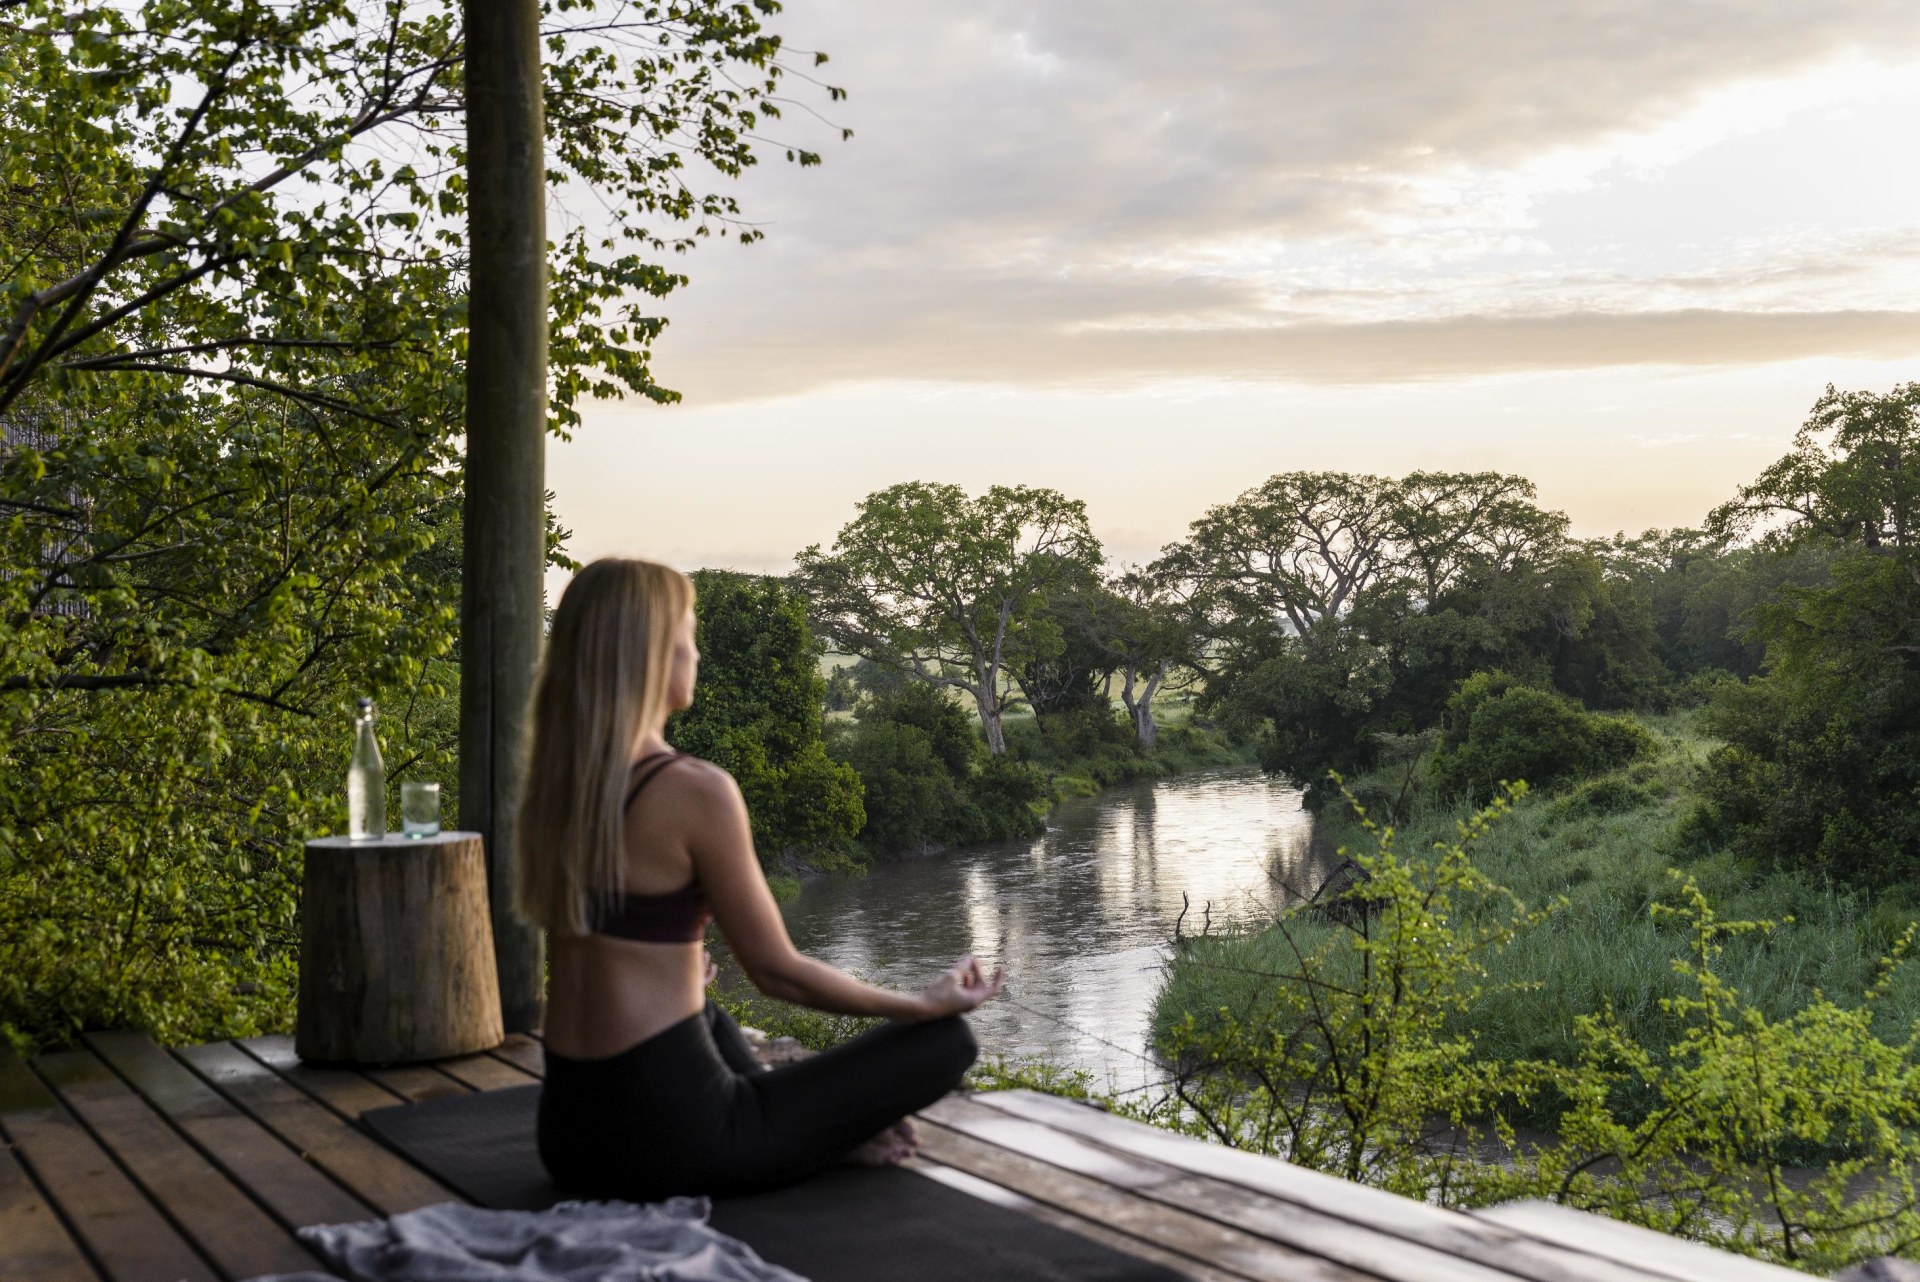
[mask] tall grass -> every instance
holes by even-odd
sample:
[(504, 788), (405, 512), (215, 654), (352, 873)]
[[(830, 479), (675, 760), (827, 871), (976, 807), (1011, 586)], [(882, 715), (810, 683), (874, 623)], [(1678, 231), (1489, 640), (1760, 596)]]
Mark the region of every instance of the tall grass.
[[(1566, 1064), (1575, 1060), (1574, 1019), (1610, 1006), (1640, 1046), (1665, 1047), (1678, 1029), (1659, 1001), (1684, 991), (1672, 964), (1686, 952), (1686, 931), (1652, 913), (1654, 903), (1680, 904), (1676, 867), (1695, 879), (1722, 920), (1772, 920), (1774, 929), (1728, 941), (1720, 970), (1750, 1004), (1776, 1019), (1800, 1009), (1819, 993), (1847, 1005), (1874, 981), (1877, 962), (1920, 910), (1920, 897), (1907, 888), (1871, 895), (1805, 874), (1758, 872), (1729, 852), (1686, 849), (1675, 832), (1691, 806), (1694, 781), (1714, 743), (1698, 731), (1690, 713), (1644, 718), (1659, 743), (1652, 757), (1553, 794), (1529, 794), (1476, 850), (1477, 866), (1532, 907), (1564, 899), (1564, 907), (1488, 961), (1487, 992), (1457, 1019), (1485, 1055), (1508, 1060), (1541, 1059)], [(1153, 1029), (1161, 1040), (1187, 1011), (1203, 1021), (1220, 1009), (1255, 1010), (1259, 993), (1296, 968), (1291, 948), (1278, 930), (1268, 930), (1195, 940), (1174, 959), (1156, 1004)], [(1413, 851), (1453, 837), (1470, 808), (1418, 794), (1397, 839), (1400, 850)], [(1920, 1018), (1920, 967), (1903, 967), (1878, 1011), (1874, 1030), (1884, 1041), (1902, 1042)], [(1353, 814), (1329, 812), (1322, 820), (1324, 838), (1343, 847), (1370, 849)], [(1360, 795), (1395, 795), (1400, 780), (1383, 776), (1352, 781)], [(1297, 914), (1292, 932), (1303, 943), (1338, 927)]]

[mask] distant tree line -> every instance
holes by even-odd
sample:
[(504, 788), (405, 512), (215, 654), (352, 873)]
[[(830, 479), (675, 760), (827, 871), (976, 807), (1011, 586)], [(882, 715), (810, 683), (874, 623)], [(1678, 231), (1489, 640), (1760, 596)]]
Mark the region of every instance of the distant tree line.
[[(1564, 514), (1540, 507), (1532, 482), (1512, 474), (1416, 472), (1400, 478), (1333, 472), (1285, 472), (1208, 511), (1148, 566), (1110, 567), (1079, 503), (1053, 490), (995, 486), (976, 499), (955, 486), (906, 482), (870, 495), (830, 548), (803, 549), (792, 581), (826, 643), (907, 685), (948, 690), (972, 704), (989, 758), (1008, 755), (1007, 713), (1024, 706), (1058, 742), (1093, 752), (1123, 736), (1139, 758), (1156, 752), (1155, 698), (1171, 686), (1192, 686), (1200, 713), (1255, 743), (1263, 767), (1298, 779), (1323, 801), (1330, 772), (1367, 771), (1420, 735), (1438, 785), (1485, 799), (1501, 779), (1578, 777), (1635, 754), (1645, 736), (1596, 712), (1656, 711), (1705, 703), (1709, 725), (1727, 742), (1710, 761), (1689, 838), (1866, 882), (1902, 875), (1920, 865), (1920, 509), (1920, 384), (1880, 394), (1826, 391), (1788, 454), (1696, 527), (1578, 540)], [(841, 704), (853, 707), (852, 676), (841, 678)]]

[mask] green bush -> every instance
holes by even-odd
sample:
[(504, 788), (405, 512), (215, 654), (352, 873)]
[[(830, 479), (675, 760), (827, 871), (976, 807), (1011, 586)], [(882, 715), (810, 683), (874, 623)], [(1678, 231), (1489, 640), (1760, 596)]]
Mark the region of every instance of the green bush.
[(973, 809), (977, 815), (981, 835), (975, 840), (998, 840), (1037, 835), (1045, 830), (1045, 813), (1051, 799), (1051, 788), (1046, 775), (1029, 764), (1002, 757), (986, 757), (981, 762), (972, 787)]
[(825, 682), (818, 671), (822, 648), (808, 626), (803, 598), (779, 580), (716, 570), (695, 573), (701, 673), (692, 707), (672, 718), (667, 733), (676, 746), (728, 769), (743, 791), (763, 861), (794, 853), (816, 866), (844, 861), (864, 821), (860, 778), (853, 769), (828, 757), (822, 740)]
[(1618, 773), (1603, 776), (1580, 785), (1558, 800), (1555, 808), (1560, 814), (1569, 816), (1618, 814), (1645, 807), (1656, 799), (1645, 787)]
[[(1887, 1019), (1917, 927), (1875, 918), (1887, 945), (1863, 992), (1844, 1005), (1815, 990), (1785, 1012), (1754, 998), (1748, 961), (1786, 928), (1772, 921), (1721, 921), (1694, 880), (1669, 873), (1656, 897), (1636, 912), (1677, 950), (1669, 966), (1645, 969), (1659, 1026), (1610, 1001), (1567, 992), (1570, 968), (1527, 944), (1561, 938), (1571, 905), (1558, 896), (1531, 910), (1480, 863), (1505, 802), (1466, 820), (1427, 854), (1402, 854), (1394, 830), (1368, 827), (1371, 847), (1352, 856), (1371, 876), (1348, 893), (1368, 907), (1345, 925), (1294, 912), (1258, 937), (1269, 945), (1256, 961), (1240, 937), (1189, 940), (1173, 976), (1190, 991), (1198, 973), (1216, 975), (1211, 1004), (1161, 1002), (1155, 1027), (1179, 1069), (1165, 1097), (1123, 1107), (1151, 1121), (1447, 1206), (1474, 1207), (1521, 1197), (1541, 1198), (1823, 1273), (1894, 1251), (1908, 1252), (1920, 1231), (1920, 1085), (1911, 1022)], [(1490, 1003), (1554, 1000), (1552, 1024), (1572, 1039), (1566, 1055), (1506, 1055), (1483, 1030)], [(1520, 1145), (1513, 1123), (1550, 1104), (1549, 1134)], [(1531, 955), (1534, 967), (1515, 971), (1512, 959)]]
[(1046, 776), (1028, 763), (987, 755), (972, 717), (941, 690), (916, 682), (870, 696), (858, 707), (854, 724), (835, 726), (830, 746), (834, 759), (853, 771), (862, 783), (866, 819), (857, 839), (868, 852), (879, 855), (915, 852), (937, 847), (1033, 835), (1044, 830), (1044, 806), (1052, 795)]
[(1857, 884), (1880, 886), (1910, 881), (1920, 866), (1920, 652), (1913, 648), (1914, 619), (1920, 619), (1920, 588), (1904, 565), (1862, 555), (1835, 563), (1831, 588), (1799, 591), (1774, 607), (1768, 627), (1770, 672), (1744, 683), (1725, 681), (1713, 689), (1704, 723), (1727, 744), (1712, 756), (1700, 785), (1701, 801), (1684, 834), (1697, 848), (1731, 848), (1774, 868), (1802, 868)]
[(858, 835), (863, 844), (876, 852), (900, 852), (924, 849), (943, 840), (952, 830), (965, 801), (955, 774), (943, 764), (927, 732), (918, 726), (878, 720), (836, 737), (835, 752), (861, 779), (864, 797), (865, 823)]
[(1585, 778), (1622, 765), (1652, 748), (1652, 738), (1631, 719), (1587, 713), (1577, 702), (1553, 692), (1525, 685), (1502, 673), (1481, 673), (1464, 681), (1448, 704), (1442, 723), (1442, 739), (1430, 766), (1434, 782), (1443, 793), (1469, 796), (1479, 803), (1491, 799), (1501, 783), (1524, 780), (1539, 787)]

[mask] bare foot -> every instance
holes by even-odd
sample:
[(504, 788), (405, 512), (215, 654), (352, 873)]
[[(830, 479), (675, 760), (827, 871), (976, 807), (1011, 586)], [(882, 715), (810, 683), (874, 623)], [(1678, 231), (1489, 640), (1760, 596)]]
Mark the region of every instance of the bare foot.
[(854, 1164), (880, 1167), (896, 1165), (911, 1157), (917, 1150), (918, 1136), (911, 1119), (904, 1119), (864, 1143), (849, 1154), (848, 1160)]

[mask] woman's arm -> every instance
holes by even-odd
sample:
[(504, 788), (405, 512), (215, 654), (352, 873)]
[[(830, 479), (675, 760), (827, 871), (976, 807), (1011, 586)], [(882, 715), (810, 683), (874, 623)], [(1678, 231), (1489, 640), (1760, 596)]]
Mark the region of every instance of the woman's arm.
[(1004, 981), (998, 970), (990, 980), (971, 958), (964, 959), (921, 994), (909, 995), (868, 984), (795, 949), (755, 854), (746, 806), (735, 781), (724, 770), (702, 763), (689, 791), (695, 794), (688, 844), (697, 875), (723, 935), (750, 981), (766, 995), (831, 1013), (923, 1020), (971, 1009), (1000, 991)]

